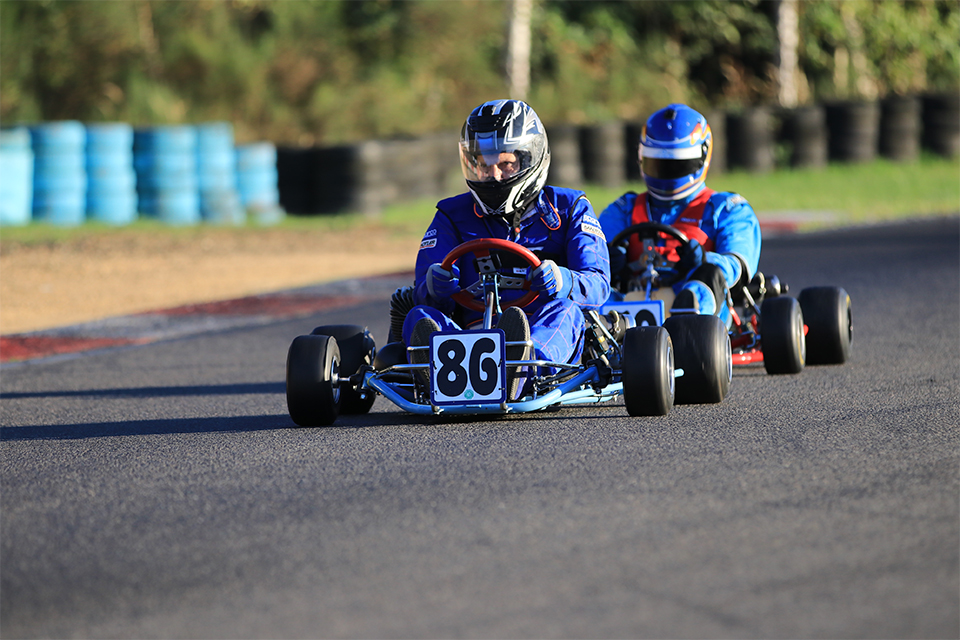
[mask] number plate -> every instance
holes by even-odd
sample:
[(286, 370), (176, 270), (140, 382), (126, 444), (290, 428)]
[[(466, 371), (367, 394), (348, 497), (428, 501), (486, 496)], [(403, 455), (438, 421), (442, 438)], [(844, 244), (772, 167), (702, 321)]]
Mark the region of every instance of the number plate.
[(624, 315), (629, 315), (633, 317), (637, 326), (659, 326), (663, 324), (664, 316), (664, 303), (660, 300), (646, 300), (638, 301), (608, 302), (601, 307), (601, 313), (605, 314), (614, 309)]
[(506, 401), (505, 371), (505, 335), (502, 330), (439, 332), (432, 334), (430, 344), (430, 362), (431, 402), (436, 405), (463, 404), (481, 404), (502, 403)]

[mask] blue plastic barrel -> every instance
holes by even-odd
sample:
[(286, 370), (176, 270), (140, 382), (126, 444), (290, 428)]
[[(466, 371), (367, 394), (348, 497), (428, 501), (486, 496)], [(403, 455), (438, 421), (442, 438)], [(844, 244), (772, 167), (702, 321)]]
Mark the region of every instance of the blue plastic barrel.
[(242, 205), (258, 224), (274, 224), (283, 218), (284, 212), (279, 202), (277, 159), (277, 148), (272, 142), (259, 142), (236, 146), (236, 167), (238, 188)]
[(31, 144), (30, 131), (25, 127), (14, 127), (0, 130), (0, 184), (0, 225), (21, 226), (31, 222), (32, 213), (34, 156)]
[(79, 121), (61, 121), (37, 124), (30, 127), (31, 141), (34, 157), (33, 186), (33, 201), (32, 208), (34, 220), (62, 226), (77, 226), (85, 221), (87, 180), (85, 159), (86, 127)]
[(133, 148), (139, 210), (144, 217), (153, 218), (172, 225), (194, 225), (201, 221), (200, 202), (196, 166), (197, 133), (195, 127), (187, 125), (175, 126), (161, 126), (134, 131)]
[(197, 174), (200, 196), (201, 213), (204, 221), (212, 224), (231, 225), (245, 224), (246, 217), (237, 189), (233, 126), (226, 122), (212, 122), (197, 125)]
[(86, 170), (88, 183), (87, 194), (87, 219), (114, 225), (125, 225), (137, 220), (137, 204), (136, 179), (133, 158), (133, 127), (125, 123), (99, 123), (87, 125), (86, 160)]

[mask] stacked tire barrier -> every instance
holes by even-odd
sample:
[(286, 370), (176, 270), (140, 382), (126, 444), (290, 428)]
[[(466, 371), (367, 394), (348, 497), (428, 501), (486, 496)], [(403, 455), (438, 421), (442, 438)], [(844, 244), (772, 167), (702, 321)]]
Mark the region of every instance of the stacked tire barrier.
[(625, 128), (623, 122), (608, 122), (592, 126), (584, 126), (580, 131), (581, 166), (585, 181), (609, 187), (617, 187), (626, 180), (626, 160), (627, 148), (624, 144)]
[(548, 184), (555, 185), (580, 185), (583, 181), (583, 176), (580, 153), (579, 128), (573, 125), (558, 125), (546, 128), (551, 154), (551, 163), (548, 175)]
[(191, 126), (166, 126), (135, 131), (134, 139), (134, 159), (137, 177), (137, 186), (141, 212), (145, 217), (156, 219), (171, 225), (193, 225), (202, 221), (197, 170), (197, 142), (196, 129)]
[(830, 160), (841, 162), (866, 162), (876, 159), (878, 152), (880, 110), (877, 102), (857, 101), (843, 101), (825, 104), (828, 134), (828, 148)]
[(923, 145), (939, 155), (953, 157), (960, 155), (960, 92), (951, 94), (940, 94), (924, 96), (922, 100), (922, 137)]
[(30, 132), (25, 126), (0, 130), (0, 194), (0, 225), (21, 226), (28, 224), (32, 218), (34, 155), (32, 148)]
[(773, 116), (768, 108), (756, 107), (739, 112), (728, 114), (726, 121), (727, 145), (727, 162), (730, 168), (738, 168), (753, 172), (771, 172), (775, 167), (774, 130)]
[(86, 196), (87, 186), (86, 163), (86, 127), (79, 121), (61, 121), (35, 125), (30, 128), (34, 159), (32, 220), (63, 226), (74, 226), (82, 224), (86, 218)]
[(237, 186), (237, 172), (233, 128), (228, 122), (215, 122), (196, 125), (196, 166), (201, 218), (205, 222), (217, 225), (240, 225), (246, 222), (246, 213), (242, 207)]
[(262, 142), (236, 146), (236, 166), (237, 186), (241, 205), (255, 223), (262, 225), (273, 224), (280, 221), (283, 217), (284, 213), (280, 206), (278, 185), (277, 150), (273, 143)]
[(827, 132), (825, 111), (822, 106), (814, 105), (785, 110), (780, 115), (781, 126), (778, 141), (784, 149), (784, 161), (791, 167), (799, 168), (806, 167), (824, 167), (828, 160)]
[(86, 156), (87, 186), (86, 207), (87, 219), (112, 225), (126, 225), (138, 218), (138, 200), (133, 159), (133, 127), (125, 123), (87, 124)]
[(919, 155), (920, 147), (921, 122), (920, 99), (914, 96), (905, 96), (893, 95), (885, 98), (880, 103), (879, 134), (878, 132), (879, 145), (878, 149), (881, 156), (897, 161), (908, 161), (916, 159)]

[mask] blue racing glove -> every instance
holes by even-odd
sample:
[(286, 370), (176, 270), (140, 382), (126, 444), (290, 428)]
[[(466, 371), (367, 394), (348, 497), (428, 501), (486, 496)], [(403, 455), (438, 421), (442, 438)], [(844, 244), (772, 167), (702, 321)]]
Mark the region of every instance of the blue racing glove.
[(623, 270), (626, 265), (627, 259), (627, 250), (625, 246), (618, 245), (610, 248), (610, 271), (612, 275), (617, 275)]
[(439, 300), (448, 298), (460, 289), (459, 282), (460, 270), (456, 264), (452, 265), (452, 270), (449, 271), (443, 268), (440, 263), (435, 263), (429, 266), (426, 275), (426, 284), (428, 292), (432, 298)]
[(536, 268), (530, 267), (527, 271), (527, 278), (531, 284), (531, 289), (545, 294), (551, 298), (567, 298), (572, 288), (573, 282), (572, 275), (569, 269), (560, 266), (551, 260), (545, 260)]
[(679, 247), (679, 260), (677, 264), (677, 269), (680, 274), (684, 275), (688, 274), (701, 265), (704, 261), (704, 251), (702, 245), (695, 239), (691, 238), (686, 245)]

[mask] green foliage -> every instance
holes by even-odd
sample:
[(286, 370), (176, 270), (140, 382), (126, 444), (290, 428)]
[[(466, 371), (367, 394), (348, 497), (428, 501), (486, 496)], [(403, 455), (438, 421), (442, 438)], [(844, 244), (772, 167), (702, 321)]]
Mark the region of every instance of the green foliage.
[(801, 3), (801, 65), (813, 89), (813, 95), (823, 97), (871, 97), (867, 93), (878, 95), (931, 91), (956, 91), (960, 82), (960, 46), (956, 37), (960, 30), (960, 4), (953, 0), (920, 1), (878, 0), (807, 0)]
[[(235, 124), (238, 140), (269, 139), (282, 144), (330, 144), (366, 138), (411, 135), (459, 128), (466, 113), (479, 102), (506, 96), (505, 65), (510, 0), (163, 0), (3, 0), (0, 4), (0, 118), (5, 123), (63, 119), (151, 124), (229, 120)], [(775, 2), (764, 0), (646, 0), (641, 2), (564, 0), (534, 0), (530, 101), (547, 122), (589, 123), (611, 119), (638, 120), (669, 101), (684, 101), (704, 109), (774, 101), (777, 48)], [(953, 0), (801, 0), (801, 61), (813, 100), (856, 93), (868, 85), (877, 93), (956, 89), (960, 80), (960, 4)]]

